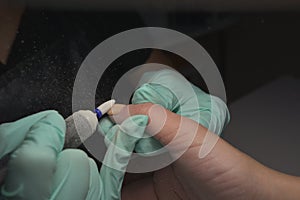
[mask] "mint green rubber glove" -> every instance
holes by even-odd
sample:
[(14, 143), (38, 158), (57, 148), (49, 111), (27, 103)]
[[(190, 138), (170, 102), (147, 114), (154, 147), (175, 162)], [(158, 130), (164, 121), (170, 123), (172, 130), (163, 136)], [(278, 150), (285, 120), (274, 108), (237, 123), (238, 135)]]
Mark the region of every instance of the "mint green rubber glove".
[[(220, 135), (223, 129), (229, 121), (229, 112), (225, 103), (217, 97), (207, 94), (200, 89), (189, 82), (179, 73), (173, 70), (166, 69), (152, 72), (146, 72), (141, 79), (139, 84), (140, 86), (135, 92), (132, 99), (132, 104), (138, 104), (150, 102), (156, 104), (158, 104), (171, 111), (178, 114), (191, 119), (206, 127), (211, 131), (218, 135)], [(139, 153), (143, 153), (146, 155), (150, 152), (154, 152), (162, 147), (160, 143), (153, 138), (145, 138), (138, 141), (135, 151)]]
[(10, 153), (10, 159), (8, 163), (8, 168), (4, 183), (1, 189), (1, 195), (9, 199), (45, 199), (50, 196), (52, 176), (56, 166), (56, 158), (62, 149), (64, 142), (65, 125), (64, 120), (56, 111), (45, 111), (22, 119), (12, 123), (7, 123), (0, 125), (0, 158)]
[[(186, 117), (190, 118), (208, 128), (211, 128), (215, 133), (219, 135), (229, 120), (229, 113), (226, 104), (218, 98), (207, 94), (187, 81), (183, 76), (176, 72), (171, 70), (163, 70), (159, 71), (145, 73), (140, 82), (140, 86), (135, 92), (133, 96), (132, 102), (136, 104), (149, 102), (159, 104), (169, 110)], [(108, 147), (108, 151), (104, 160), (104, 165), (101, 169), (101, 176), (103, 180), (113, 179), (112, 188), (106, 187), (104, 193), (111, 194), (111, 199), (120, 199), (120, 193), (125, 171), (131, 155), (134, 150), (145, 155), (149, 155), (162, 147), (158, 141), (151, 137), (143, 138), (146, 133), (144, 133), (148, 120), (147, 116), (139, 115), (127, 118), (121, 125), (117, 125), (107, 118), (103, 118), (99, 124), (99, 132), (104, 134), (105, 138), (105, 142)]]
[(15, 122), (0, 125), (0, 158), (10, 153), (10, 159), (8, 165), (8, 169), (4, 183), (1, 187), (1, 199), (24, 199), (32, 200), (55, 199), (101, 200), (112, 199), (120, 199), (121, 187), (126, 167), (138, 137), (128, 136), (136, 134), (142, 135), (148, 119), (146, 116), (135, 116), (126, 120), (120, 125), (114, 125), (110, 121), (105, 119), (101, 122), (102, 131), (105, 132), (112, 142), (105, 141), (109, 148), (103, 162), (112, 167), (102, 166), (100, 175), (94, 161), (86, 155), (83, 151), (74, 149), (62, 150), (64, 142), (65, 124), (64, 119), (55, 111), (45, 111), (22, 119)]
[(95, 162), (91, 159), (81, 150), (64, 150), (59, 154), (57, 164), (57, 169), (54, 175), (52, 195), (51, 194), (51, 199), (58, 199), (99, 200), (117, 200), (121, 199), (121, 189), (124, 176), (128, 163), (136, 143), (140, 137), (144, 134), (145, 128), (148, 121), (148, 116), (136, 115), (125, 120), (119, 125), (115, 125), (107, 118), (101, 119), (98, 127), (101, 133), (105, 134), (106, 138), (105, 142), (108, 148), (99, 174)]
[(113, 200), (117, 200), (121, 199), (121, 189), (124, 177), (129, 160), (138, 140), (144, 135), (145, 129), (148, 122), (148, 117), (143, 115), (135, 115), (123, 121), (121, 125), (116, 124), (112, 123), (108, 117), (101, 119), (98, 127), (100, 132), (105, 135), (105, 144), (107, 145), (108, 149), (104, 159), (103, 164), (101, 168), (100, 174), (103, 181), (108, 187), (105, 187), (103, 192), (106, 199)]
[(64, 119), (55, 111), (45, 111), (27, 117), (14, 122), (0, 125), (0, 158), (10, 153), (10, 159), (8, 165), (8, 169), (4, 183), (1, 188), (1, 196), (5, 199), (24, 199), (32, 200), (55, 199), (76, 199), (81, 200), (88, 199), (92, 200), (97, 199), (101, 199), (101, 190), (103, 186), (95, 162), (86, 155), (83, 151), (73, 149), (61, 151), (64, 145), (65, 123)]

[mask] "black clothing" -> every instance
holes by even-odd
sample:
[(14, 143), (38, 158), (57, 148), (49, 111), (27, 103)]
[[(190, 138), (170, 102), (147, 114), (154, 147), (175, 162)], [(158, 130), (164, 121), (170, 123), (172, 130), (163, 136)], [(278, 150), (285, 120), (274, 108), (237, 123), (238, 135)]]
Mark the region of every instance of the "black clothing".
[[(142, 26), (142, 23), (137, 15), (133, 13), (119, 13), (73, 12), (34, 10), (26, 10), (22, 18), (18, 32), (6, 65), (0, 65), (0, 123), (16, 120), (20, 118), (43, 110), (54, 109), (58, 111), (65, 117), (71, 114), (72, 110), (72, 91), (75, 77), (82, 61), (94, 47), (107, 38), (122, 31)], [(102, 82), (106, 84), (104, 88), (97, 87), (100, 91), (96, 97), (97, 104), (109, 99), (114, 85), (119, 78), (127, 71), (131, 68), (144, 63), (149, 54), (149, 50), (138, 50), (120, 57), (112, 63), (105, 73), (110, 74), (110, 71), (116, 71), (120, 72), (110, 77)]]

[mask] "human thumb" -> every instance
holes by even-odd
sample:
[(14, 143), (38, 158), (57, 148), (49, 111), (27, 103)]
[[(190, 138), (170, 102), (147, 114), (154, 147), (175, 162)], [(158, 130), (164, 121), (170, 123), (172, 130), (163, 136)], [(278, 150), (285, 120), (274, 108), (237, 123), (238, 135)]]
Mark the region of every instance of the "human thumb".
[(202, 132), (207, 132), (207, 129), (200, 125), (196, 122), (190, 119), (181, 116), (166, 109), (159, 105), (150, 103), (145, 103), (143, 104), (117, 105), (113, 107), (109, 113), (111, 116), (112, 120), (119, 124), (126, 119), (131, 116), (136, 115), (147, 115), (149, 119), (148, 124), (146, 128), (146, 132), (158, 140), (163, 145), (174, 153), (182, 153), (183, 150), (187, 149), (190, 145), (194, 146), (200, 144), (205, 134), (199, 135), (198, 133), (197, 135), (198, 129), (202, 129)]

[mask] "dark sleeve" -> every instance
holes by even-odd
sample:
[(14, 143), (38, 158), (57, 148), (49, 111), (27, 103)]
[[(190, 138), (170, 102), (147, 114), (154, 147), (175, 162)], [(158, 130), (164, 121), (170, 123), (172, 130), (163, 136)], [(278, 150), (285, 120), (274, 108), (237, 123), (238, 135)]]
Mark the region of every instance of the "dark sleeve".
[[(13, 52), (10, 56), (10, 70), (0, 76), (0, 123), (15, 120), (21, 117), (35, 113), (42, 110), (53, 109), (58, 110), (65, 118), (72, 113), (72, 93), (74, 81), (78, 70), (82, 62), (91, 50), (101, 42), (111, 36), (122, 31), (143, 26), (142, 19), (135, 13), (129, 13), (70, 12), (50, 12), (44, 11), (28, 10), (22, 21), (22, 29), (15, 42)], [(135, 51), (120, 57), (109, 66), (106, 76), (111, 78), (105, 82), (105, 87), (100, 90), (101, 95), (96, 94), (96, 102), (102, 102), (110, 98), (113, 86), (121, 75), (132, 68), (145, 62), (149, 55), (150, 50), (144, 50)], [(118, 73), (110, 73), (114, 71), (118, 71)]]

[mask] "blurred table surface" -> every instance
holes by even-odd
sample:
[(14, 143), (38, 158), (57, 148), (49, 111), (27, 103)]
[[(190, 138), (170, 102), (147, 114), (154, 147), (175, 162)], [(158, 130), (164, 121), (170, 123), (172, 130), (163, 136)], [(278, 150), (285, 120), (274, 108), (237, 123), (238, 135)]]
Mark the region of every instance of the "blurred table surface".
[(291, 77), (285, 77), (264, 86), (259, 89), (240, 99), (230, 105), (231, 121), (223, 134), (224, 139), (264, 164), (272, 168), (291, 174), (300, 175), (300, 89), (300, 79), (295, 79)]

